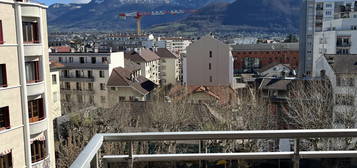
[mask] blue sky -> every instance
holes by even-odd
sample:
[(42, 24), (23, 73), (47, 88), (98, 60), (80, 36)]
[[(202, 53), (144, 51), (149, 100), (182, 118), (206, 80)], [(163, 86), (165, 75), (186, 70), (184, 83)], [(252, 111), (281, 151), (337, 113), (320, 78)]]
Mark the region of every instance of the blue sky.
[(45, 5), (50, 5), (54, 3), (82, 3), (90, 1), (88, 0), (39, 0), (37, 1), (47, 4)]

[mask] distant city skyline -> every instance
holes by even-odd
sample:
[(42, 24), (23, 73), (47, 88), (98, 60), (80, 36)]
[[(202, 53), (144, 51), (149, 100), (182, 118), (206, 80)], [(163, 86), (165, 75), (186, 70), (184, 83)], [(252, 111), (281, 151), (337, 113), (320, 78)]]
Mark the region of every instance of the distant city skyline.
[(64, 4), (69, 3), (86, 3), (92, 0), (38, 0), (38, 1), (47, 5), (50, 5), (56, 3), (66, 3)]

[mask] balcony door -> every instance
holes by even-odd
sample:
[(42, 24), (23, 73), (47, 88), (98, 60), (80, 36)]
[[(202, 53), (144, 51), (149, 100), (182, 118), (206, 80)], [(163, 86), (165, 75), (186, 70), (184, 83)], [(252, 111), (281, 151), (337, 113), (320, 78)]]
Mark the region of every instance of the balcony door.
[(39, 121), (43, 119), (44, 119), (44, 107), (43, 100), (41, 97), (40, 99), (32, 100), (28, 102), (28, 106), (29, 118), (30, 123)]
[(38, 23), (36, 22), (23, 22), (23, 39), (24, 43), (39, 43), (39, 38)]
[(31, 62), (27, 62), (25, 63), (26, 73), (26, 77), (27, 83), (35, 83), (40, 81), (39, 68), (39, 62), (37, 61), (29, 61)]

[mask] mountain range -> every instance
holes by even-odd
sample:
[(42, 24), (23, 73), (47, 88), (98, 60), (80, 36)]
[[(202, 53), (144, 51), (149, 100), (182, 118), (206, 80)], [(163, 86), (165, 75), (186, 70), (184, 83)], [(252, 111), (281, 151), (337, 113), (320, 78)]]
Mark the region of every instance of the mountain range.
[(152, 11), (190, 9), (199, 9), (197, 13), (189, 14), (161, 16), (144, 17), (142, 24), (145, 29), (152, 31), (181, 31), (185, 32), (196, 31), (229, 31), (234, 30), (276, 32), (297, 32), (298, 27), (300, 0), (205, 0), (93, 0), (87, 4), (53, 4), (48, 9), (48, 22), (50, 31), (121, 31), (134, 30), (135, 26), (135, 19), (119, 20), (118, 13), (138, 11)]

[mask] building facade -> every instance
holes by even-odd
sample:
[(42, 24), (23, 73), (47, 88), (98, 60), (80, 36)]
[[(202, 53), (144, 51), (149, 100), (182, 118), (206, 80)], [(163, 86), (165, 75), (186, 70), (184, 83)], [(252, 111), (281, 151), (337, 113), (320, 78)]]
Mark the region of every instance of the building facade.
[[(50, 60), (58, 62), (65, 66), (60, 68), (60, 75), (61, 97), (63, 103), (66, 103), (70, 107), (74, 106), (79, 108), (87, 106), (104, 107), (108, 107), (107, 89), (106, 85), (110, 75), (113, 69), (120, 66), (124, 67), (124, 52), (115, 52), (111, 53), (50, 53)], [(73, 110), (69, 109), (67, 110), (71, 111)]]
[(271, 64), (277, 63), (284, 64), (288, 64), (294, 69), (298, 69), (299, 59), (299, 43), (273, 43), (271, 44), (250, 44), (238, 45), (232, 46), (233, 50), (232, 53), (234, 60), (234, 73), (252, 73), (265, 67)]
[(180, 59), (178, 55), (177, 55), (165, 48), (158, 48), (156, 51), (157, 54), (160, 58), (160, 84), (163, 85), (169, 85), (167, 84), (175, 85), (180, 82), (181, 71), (180, 66)]
[(54, 135), (53, 134), (53, 119), (61, 115), (53, 107), (54, 98), (52, 94), (52, 82), (49, 67), (47, 33), (46, 6), (24, 0), (0, 0), (0, 7), (0, 101), (0, 160), (1, 166), (6, 168), (15, 167), (55, 167)]
[(126, 52), (125, 55), (125, 59), (127, 59), (137, 64), (141, 67), (141, 75), (158, 85), (160, 84), (159, 71), (160, 57), (153, 51), (149, 49), (142, 48), (135, 51)]
[(357, 17), (357, 3), (353, 0), (304, 0), (303, 9), (301, 13), (303, 14), (302, 19), (300, 41), (300, 59), (299, 74), (300, 76), (315, 77), (320, 75), (321, 66), (327, 67), (327, 62), (324, 56), (326, 54), (337, 54), (341, 55), (346, 54), (356, 54), (357, 52), (356, 47), (353, 47), (354, 42), (357, 38), (357, 23), (356, 25)]
[(207, 35), (196, 41), (191, 44), (187, 49), (187, 56), (184, 62), (184, 83), (188, 85), (220, 86), (231, 86), (233, 82), (233, 59), (231, 51), (231, 47), (216, 39), (211, 35)]

